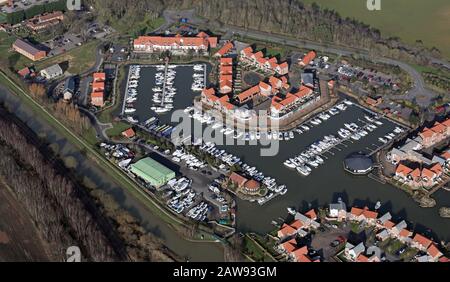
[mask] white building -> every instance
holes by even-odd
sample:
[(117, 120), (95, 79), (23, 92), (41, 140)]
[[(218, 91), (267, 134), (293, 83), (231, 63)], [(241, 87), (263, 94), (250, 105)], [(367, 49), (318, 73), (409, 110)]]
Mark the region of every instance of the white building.
[(63, 71), (59, 64), (55, 64), (40, 71), (40, 75), (44, 77), (48, 80), (50, 80), (60, 76), (63, 74)]

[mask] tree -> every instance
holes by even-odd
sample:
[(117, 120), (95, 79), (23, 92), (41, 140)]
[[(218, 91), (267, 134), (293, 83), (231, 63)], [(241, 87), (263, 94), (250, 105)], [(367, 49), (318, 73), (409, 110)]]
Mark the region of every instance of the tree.
[(22, 10), (20, 10), (15, 12), (9, 13), (7, 15), (7, 23), (13, 25), (17, 24), (24, 20), (25, 18), (25, 12)]
[(41, 101), (43, 101), (46, 94), (46, 90), (44, 84), (32, 83), (29, 87), (30, 94), (35, 98)]

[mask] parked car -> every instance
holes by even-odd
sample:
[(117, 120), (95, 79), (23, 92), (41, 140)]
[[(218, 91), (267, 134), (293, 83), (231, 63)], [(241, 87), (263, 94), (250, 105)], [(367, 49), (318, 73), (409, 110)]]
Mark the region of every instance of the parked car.
[(336, 247), (340, 245), (341, 242), (338, 240), (333, 240), (335, 241), (331, 242), (330, 246), (332, 247)]

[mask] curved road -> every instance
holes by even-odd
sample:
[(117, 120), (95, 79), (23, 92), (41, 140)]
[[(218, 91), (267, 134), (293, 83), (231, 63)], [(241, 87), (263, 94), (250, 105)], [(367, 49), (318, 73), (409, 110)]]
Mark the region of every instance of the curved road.
[[(310, 49), (342, 55), (348, 56), (353, 54), (357, 54), (369, 60), (398, 66), (410, 75), (414, 83), (414, 87), (405, 94), (401, 98), (409, 100), (415, 99), (420, 106), (427, 107), (431, 102), (432, 98), (438, 94), (427, 88), (421, 74), (409, 64), (389, 58), (372, 56), (367, 50), (343, 46), (338, 46), (330, 44), (324, 44), (298, 39), (288, 37), (283, 35), (264, 32), (223, 24), (217, 27), (219, 31), (225, 34), (225, 37), (238, 34), (245, 37), (251, 37), (263, 41), (269, 41), (280, 44), (288, 45), (301, 48)], [(167, 23), (165, 26), (175, 23), (181, 18), (187, 18), (190, 23), (201, 25), (208, 23), (208, 21), (199, 18), (195, 16), (195, 9), (181, 11), (164, 11), (163, 15)], [(429, 57), (430, 61), (450, 68), (450, 63), (442, 60)], [(216, 25), (211, 22), (210, 25)], [(395, 98), (398, 99), (397, 95)]]
[(388, 58), (371, 56), (368, 51), (357, 49), (350, 50), (344, 47), (335, 47), (323, 45), (318, 43), (314, 43), (296, 39), (289, 38), (282, 35), (278, 35), (251, 30), (247, 30), (237, 27), (232, 27), (228, 26), (222, 28), (222, 31), (229, 32), (243, 36), (251, 37), (263, 41), (270, 41), (287, 45), (309, 49), (318, 50), (345, 56), (349, 56), (356, 53), (362, 57), (371, 61), (393, 65), (399, 66), (399, 67), (410, 75), (414, 83), (413, 88), (402, 98), (410, 100), (415, 98), (418, 103), (426, 107), (429, 105), (432, 97), (436, 96), (436, 93), (426, 88), (424, 80), (422, 76), (418, 71), (408, 64), (403, 62)]

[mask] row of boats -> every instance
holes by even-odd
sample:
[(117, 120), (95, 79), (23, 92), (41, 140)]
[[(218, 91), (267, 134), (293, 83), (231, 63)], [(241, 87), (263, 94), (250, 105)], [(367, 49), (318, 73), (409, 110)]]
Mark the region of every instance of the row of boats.
[(155, 75), (155, 84), (156, 86), (152, 88), (153, 94), (152, 100), (153, 104), (150, 109), (157, 113), (164, 113), (173, 110), (173, 98), (176, 94), (176, 89), (174, 85), (174, 82), (176, 74), (175, 66), (170, 65), (166, 68), (165, 66), (159, 65), (155, 67), (158, 71)]
[(207, 204), (206, 203), (202, 201), (197, 205), (190, 209), (186, 215), (186, 216), (198, 221), (205, 221), (205, 220), (207, 217), (207, 213), (209, 208)]
[(396, 136), (397, 136), (405, 131), (406, 130), (400, 127), (396, 127), (393, 131), (393, 132), (388, 133), (383, 137), (378, 138), (378, 139), (381, 143), (385, 144), (391, 141), (392, 140), (394, 140)]
[(316, 168), (324, 163), (324, 159), (320, 155), (325, 152), (329, 150), (343, 141), (341, 139), (333, 135), (327, 135), (321, 140), (317, 141), (312, 144), (305, 150), (298, 155), (291, 158), (285, 161), (284, 165), (290, 168), (296, 169), (300, 174), (304, 176), (308, 176), (312, 172), (312, 168)]
[[(374, 131), (379, 126), (384, 124), (380, 120), (381, 116), (377, 115), (370, 116), (368, 115), (364, 115), (365, 120), (363, 125), (359, 125), (355, 123), (345, 123), (343, 128), (340, 128), (337, 133), (338, 136), (332, 135), (325, 136), (323, 139), (315, 142), (298, 155), (288, 159), (284, 163), (285, 166), (295, 169), (303, 176), (307, 176), (312, 172), (312, 168), (316, 168), (323, 164), (324, 160), (321, 155), (345, 140), (351, 139), (357, 141), (368, 135), (369, 133)], [(396, 132), (398, 134), (403, 132), (404, 128), (396, 127), (393, 134), (392, 132), (385, 136), (394, 137)]]
[(192, 182), (193, 181), (184, 177), (177, 179), (172, 179), (166, 184), (174, 191), (169, 195), (173, 195), (167, 202), (168, 207), (172, 209), (175, 212), (179, 214), (183, 212), (186, 209), (190, 208), (194, 203), (195, 198), (197, 194), (190, 186)]
[(175, 126), (170, 125), (166, 124), (159, 124), (157, 118), (153, 117), (144, 122), (141, 126), (143, 127), (148, 131), (158, 136), (169, 138), (170, 138), (172, 133), (175, 129)]
[(338, 114), (346, 110), (348, 106), (354, 104), (350, 101), (346, 100), (328, 110), (319, 114), (292, 130), (283, 132), (278, 130), (256, 131), (242, 131), (225, 125), (220, 121), (216, 121), (215, 118), (207, 113), (203, 113), (191, 107), (186, 108), (184, 111), (189, 117), (194, 119), (203, 124), (211, 125), (212, 129), (219, 131), (224, 135), (228, 136), (229, 135), (236, 139), (240, 139), (247, 141), (259, 140), (263, 138), (267, 140), (274, 140), (287, 141), (295, 138), (295, 133), (301, 134), (308, 131), (313, 127), (319, 125), (324, 121), (328, 120), (329, 118)]
[(193, 66), (194, 71), (193, 78), (193, 82), (191, 88), (194, 91), (200, 91), (204, 89), (205, 87), (205, 77), (206, 73), (205, 70), (206, 68), (204, 64), (197, 64)]
[(129, 74), (126, 92), (125, 103), (123, 112), (126, 116), (127, 121), (131, 123), (137, 123), (138, 119), (131, 115), (136, 112), (135, 103), (137, 102), (137, 98), (138, 94), (137, 89), (139, 85), (141, 66), (136, 65), (132, 65), (129, 69)]
[(186, 152), (182, 149), (178, 149), (172, 153), (172, 159), (173, 161), (178, 163), (182, 161), (184, 161), (188, 167), (190, 169), (195, 171), (202, 168), (206, 167), (206, 163), (205, 162), (200, 160), (195, 156), (187, 152)]
[(249, 165), (240, 160), (240, 158), (232, 154), (228, 153), (223, 149), (217, 148), (214, 142), (207, 142), (205, 143), (200, 139), (193, 143), (194, 146), (199, 146), (199, 149), (213, 157), (220, 160), (224, 163), (231, 167), (232, 166), (236, 165), (240, 166), (243, 172), (245, 172), (246, 176), (250, 177), (266, 186), (270, 192), (266, 196), (259, 199), (258, 203), (262, 204), (277, 195), (283, 195), (287, 193), (286, 185), (278, 185), (275, 178), (265, 176), (262, 172), (258, 171), (256, 167)]

